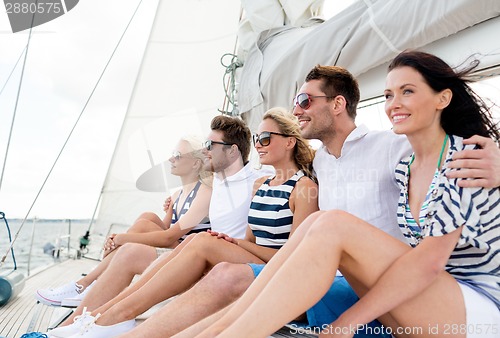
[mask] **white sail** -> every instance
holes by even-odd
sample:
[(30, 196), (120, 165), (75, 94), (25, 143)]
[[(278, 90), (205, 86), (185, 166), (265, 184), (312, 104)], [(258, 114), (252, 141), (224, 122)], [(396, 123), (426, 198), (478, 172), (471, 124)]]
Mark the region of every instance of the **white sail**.
[[(210, 119), (218, 113), (217, 109), (222, 107), (224, 96), (222, 79), (225, 71), (220, 62), (221, 56), (225, 53), (233, 53), (235, 44), (240, 12), (240, 3), (233, 0), (218, 0), (208, 1), (184, 0), (182, 1), (160, 1), (152, 30), (116, 149), (104, 185), (98, 221), (94, 231), (102, 234), (107, 232), (110, 225), (114, 223), (131, 224), (141, 212), (150, 211), (161, 213), (163, 200), (179, 185), (169, 174), (169, 166), (162, 165), (170, 156), (176, 141), (184, 134), (208, 134)], [(143, 191), (137, 188), (138, 182)]]

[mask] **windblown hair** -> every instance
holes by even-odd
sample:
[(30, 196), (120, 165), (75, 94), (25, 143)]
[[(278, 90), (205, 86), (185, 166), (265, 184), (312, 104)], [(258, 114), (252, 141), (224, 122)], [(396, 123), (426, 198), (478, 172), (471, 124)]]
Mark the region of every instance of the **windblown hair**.
[(186, 135), (182, 137), (181, 136), (180, 141), (184, 141), (188, 143), (190, 149), (190, 154), (196, 159), (200, 160), (198, 172), (198, 179), (203, 183), (211, 187), (212, 186), (213, 174), (211, 171), (203, 170), (203, 163), (205, 159), (204, 151), (203, 146), (203, 138), (197, 135)]
[(350, 117), (354, 120), (356, 116), (356, 111), (360, 98), (360, 93), (358, 83), (352, 74), (344, 68), (336, 66), (327, 66), (317, 65), (307, 74), (305, 81), (308, 82), (312, 80), (322, 80), (321, 90), (329, 97), (328, 100), (330, 101), (335, 97), (339, 95), (343, 96), (346, 101), (346, 109)]
[(281, 133), (292, 136), (296, 139), (296, 142), (293, 153), (294, 161), (300, 170), (304, 171), (304, 174), (315, 181), (316, 180), (312, 173), (312, 162), (314, 158), (315, 152), (310, 146), (308, 140), (304, 139), (301, 135), (300, 129), (297, 118), (291, 114), (290, 115), (285, 108), (277, 107), (268, 110), (263, 117), (263, 120), (270, 119), (276, 122)]
[(476, 59), (472, 61), (470, 66), (463, 70), (457, 71), (451, 68), (448, 64), (438, 57), (428, 53), (417, 51), (408, 50), (402, 52), (393, 59), (388, 68), (389, 72), (395, 68), (404, 67), (410, 67), (417, 71), (424, 79), (427, 84), (437, 93), (449, 88), (452, 93), (451, 103), (443, 109), (440, 122), (441, 126), (447, 134), (457, 135), (464, 138), (468, 138), (474, 135), (479, 135), (493, 138), (497, 143), (500, 138), (498, 127), (493, 121), (490, 109), (482, 99), (472, 90), (468, 84), (471, 80), (466, 78), (479, 63)]
[(211, 130), (216, 131), (221, 131), (223, 134), (223, 141), (230, 144), (236, 144), (241, 154), (244, 163), (247, 163), (250, 151), (251, 137), (251, 133), (245, 122), (240, 118), (236, 117), (232, 117), (225, 115), (218, 115), (212, 119), (211, 126)]

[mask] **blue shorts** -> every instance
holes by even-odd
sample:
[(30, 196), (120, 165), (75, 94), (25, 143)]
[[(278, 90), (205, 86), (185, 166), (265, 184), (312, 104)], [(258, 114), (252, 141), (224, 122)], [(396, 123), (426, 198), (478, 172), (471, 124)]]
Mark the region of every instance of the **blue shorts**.
[[(307, 323), (297, 322), (293, 322), (292, 325), (304, 327), (314, 327), (328, 329), (327, 325), (334, 321), (345, 311), (360, 300), (343, 276), (336, 276), (334, 281), (330, 288), (322, 299), (317, 302), (313, 307), (306, 311)], [(392, 336), (386, 332), (385, 328), (379, 321), (375, 320), (366, 325), (365, 327), (357, 332), (353, 337), (360, 338), (389, 338)], [(255, 277), (257, 277), (265, 266), (264, 264), (248, 264), (252, 269)]]

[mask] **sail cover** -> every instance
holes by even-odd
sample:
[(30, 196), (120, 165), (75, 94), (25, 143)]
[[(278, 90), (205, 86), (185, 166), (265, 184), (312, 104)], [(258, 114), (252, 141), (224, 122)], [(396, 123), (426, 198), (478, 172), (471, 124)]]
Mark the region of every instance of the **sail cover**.
[(264, 112), (274, 106), (282, 106), (291, 109), (292, 99), (302, 84), (308, 71), (317, 64), (342, 66), (350, 70), (360, 81), (362, 100), (382, 94), (385, 79), (386, 63), (400, 51), (410, 48), (427, 50), (442, 57), (451, 64), (457, 65), (473, 53), (480, 53), (482, 68), (499, 63), (500, 41), (496, 36), (500, 29), (500, 2), (495, 0), (444, 0), (440, 1), (430, 0), (407, 1), (403, 0), (359, 0), (324, 23), (318, 22), (311, 10), (309, 20), (302, 18), (298, 25), (286, 24), (260, 32), (251, 48), (247, 52), (239, 86), (239, 109), (247, 119), (252, 129), (256, 128)]
[(163, 215), (162, 206), (164, 199), (179, 187), (179, 181), (169, 175), (170, 167), (167, 161), (180, 137), (191, 134), (207, 135), (211, 118), (218, 114), (224, 99), (223, 81), (224, 69), (221, 64), (221, 55), (234, 52), (241, 7), (239, 1), (229, 0), (183, 0), (179, 1), (160, 1), (126, 116), (103, 189), (97, 222), (93, 232), (100, 234), (107, 232), (110, 225), (115, 223), (130, 225), (142, 212), (151, 211)]
[[(224, 74), (220, 59), (223, 54), (234, 52), (237, 33), (239, 37), (238, 57), (244, 64), (237, 77), (236, 86), (239, 110), (247, 120), (251, 129), (255, 130), (264, 112), (272, 106), (292, 107), (292, 99), (308, 71), (317, 64), (339, 65), (348, 68), (359, 80), (363, 99), (382, 94), (387, 62), (400, 51), (409, 48), (419, 48), (435, 53), (452, 64), (458, 64), (473, 53), (480, 53), (483, 68), (499, 64), (500, 41), (497, 37), (500, 27), (500, 2), (496, 0), (359, 0), (327, 21), (321, 19), (323, 0), (242, 0), (241, 4), (233, 0), (185, 0), (181, 1), (160, 1), (150, 37), (119, 140), (104, 186), (96, 231), (102, 233), (113, 223), (131, 224), (143, 211), (161, 212), (162, 200), (180, 185), (168, 174), (169, 166), (166, 162), (178, 138), (183, 135), (193, 133), (204, 135), (209, 132), (209, 122), (221, 107), (224, 96), (222, 79)], [(241, 5), (245, 10), (240, 22)]]

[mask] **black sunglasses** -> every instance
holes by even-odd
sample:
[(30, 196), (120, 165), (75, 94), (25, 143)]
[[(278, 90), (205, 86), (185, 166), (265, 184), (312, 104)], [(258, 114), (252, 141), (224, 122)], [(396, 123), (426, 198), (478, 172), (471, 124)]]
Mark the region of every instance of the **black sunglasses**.
[(213, 148), (213, 144), (219, 144), (229, 146), (233, 145), (225, 142), (223, 142), (210, 140), (206, 140), (202, 145), (202, 147), (208, 149), (206, 150), (211, 151)]
[(281, 133), (265, 131), (264, 130), (261, 134), (257, 134), (253, 135), (253, 139), (254, 147), (258, 142), (263, 146), (268, 146), (271, 142), (271, 135), (279, 135), (285, 137), (292, 137), (292, 135), (289, 135)]
[(294, 99), (294, 107), (299, 106), (303, 109), (307, 109), (311, 106), (312, 98), (322, 98), (320, 97), (328, 98), (332, 98), (331, 96), (321, 95), (313, 96), (306, 93), (299, 93)]

